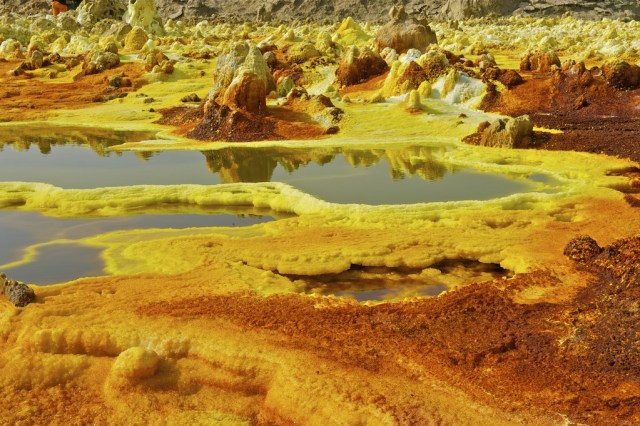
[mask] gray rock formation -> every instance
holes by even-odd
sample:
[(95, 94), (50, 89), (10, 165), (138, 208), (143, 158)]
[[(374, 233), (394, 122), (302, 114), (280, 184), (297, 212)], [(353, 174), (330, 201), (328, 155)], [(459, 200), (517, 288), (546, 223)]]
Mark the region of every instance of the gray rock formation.
[(447, 0), (440, 12), (440, 18), (445, 19), (462, 20), (473, 17), (482, 17), (490, 14), (501, 15), (508, 15), (518, 8), (520, 0)]
[[(275, 22), (283, 21), (287, 22), (308, 19), (319, 21), (326, 19), (335, 22), (350, 16), (359, 21), (383, 24), (386, 20), (387, 12), (398, 0), (268, 0), (264, 2), (257, 2), (246, 0), (238, 0), (231, 2), (220, 0), (155, 0), (158, 13), (163, 19), (212, 18), (229, 21), (249, 21), (270, 19)], [(404, 0), (403, 4), (408, 14), (413, 17), (424, 16), (431, 20), (460, 19), (471, 17), (482, 17), (492, 13), (500, 15), (518, 14), (533, 16), (560, 15), (568, 12), (577, 17), (588, 19), (600, 19), (604, 17), (627, 20), (640, 18), (640, 2), (636, 0), (482, 0)], [(98, 17), (120, 19), (126, 10), (127, 1), (123, 0), (83, 0), (83, 6), (77, 11), (81, 21), (90, 25)], [(45, 0), (6, 0), (0, 4), (0, 13), (7, 14), (14, 12), (25, 14), (33, 14), (50, 10), (50, 3)]]
[(18, 307), (24, 307), (35, 300), (35, 293), (30, 287), (23, 283), (13, 280), (9, 280), (4, 273), (0, 273), (0, 290), (11, 303)]

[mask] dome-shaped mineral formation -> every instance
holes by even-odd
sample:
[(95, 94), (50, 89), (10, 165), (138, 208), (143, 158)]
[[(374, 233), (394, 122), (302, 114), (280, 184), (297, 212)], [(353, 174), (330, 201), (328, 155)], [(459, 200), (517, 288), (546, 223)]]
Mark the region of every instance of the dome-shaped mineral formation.
[(379, 50), (389, 47), (393, 49), (398, 53), (403, 53), (412, 48), (424, 52), (429, 44), (437, 44), (437, 37), (425, 19), (414, 19), (407, 14), (403, 6), (393, 6), (389, 13), (390, 21), (380, 29), (376, 35), (374, 42)]

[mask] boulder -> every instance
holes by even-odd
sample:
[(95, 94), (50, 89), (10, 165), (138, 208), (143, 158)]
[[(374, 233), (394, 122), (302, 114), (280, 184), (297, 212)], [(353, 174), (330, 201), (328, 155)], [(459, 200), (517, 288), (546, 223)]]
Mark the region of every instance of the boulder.
[(353, 45), (340, 63), (336, 73), (337, 78), (339, 83), (345, 86), (357, 84), (367, 80), (372, 77), (382, 74), (388, 70), (388, 65), (379, 54), (366, 47), (361, 50)]
[(293, 45), (288, 49), (287, 53), (287, 57), (290, 62), (300, 64), (305, 62), (313, 58), (319, 57), (321, 55), (314, 45), (310, 43), (303, 42), (301, 43), (297, 43)]
[(125, 38), (125, 50), (133, 51), (137, 51), (141, 50), (149, 39), (149, 38), (145, 31), (142, 27), (136, 26), (131, 29), (127, 34)]
[(619, 59), (618, 61), (606, 63), (602, 66), (602, 72), (605, 79), (609, 85), (617, 89), (624, 90), (632, 90), (640, 87), (640, 67), (636, 65), (632, 65)]
[(18, 307), (24, 307), (35, 300), (35, 292), (30, 287), (23, 283), (13, 280), (9, 280), (4, 273), (0, 273), (0, 290), (9, 301)]
[(478, 132), (480, 135), (480, 145), (484, 146), (502, 148), (524, 148), (530, 145), (533, 134), (533, 125), (528, 115), (525, 115), (510, 119), (498, 119), (490, 123), (486, 122), (481, 123), (478, 128)]
[(564, 255), (575, 261), (582, 263), (587, 263), (599, 255), (603, 250), (594, 239), (587, 235), (581, 235), (572, 239), (566, 246), (564, 250)]
[(30, 56), (28, 64), (29, 64), (30, 69), (34, 70), (42, 67), (44, 62), (44, 57), (43, 53), (39, 50), (34, 50), (30, 52)]
[(403, 6), (395, 6), (391, 8), (389, 13), (390, 21), (379, 30), (375, 36), (374, 43), (380, 51), (388, 47), (394, 49), (398, 54), (406, 52), (411, 48), (424, 52), (429, 44), (437, 44), (437, 37), (425, 19), (418, 20), (410, 17), (406, 12)]
[(500, 73), (498, 80), (508, 88), (510, 89), (518, 85), (523, 83), (524, 81), (522, 77), (519, 73), (514, 70), (505, 70)]
[(133, 381), (149, 378), (155, 375), (159, 367), (160, 359), (156, 352), (152, 350), (140, 347), (132, 347), (119, 354), (111, 368), (111, 373), (116, 376)]
[[(171, 62), (167, 56), (163, 53), (155, 49), (146, 54), (145, 61), (145, 70), (150, 73), (156, 66), (160, 65), (161, 69), (166, 62)], [(173, 71), (172, 67), (170, 71)]]
[(85, 75), (96, 74), (105, 71), (105, 70), (117, 67), (120, 63), (120, 59), (118, 55), (114, 53), (97, 50), (95, 50), (88, 53), (85, 57), (82, 67), (83, 72)]
[(120, 41), (124, 40), (126, 36), (133, 28), (131, 25), (125, 22), (118, 22), (111, 25), (101, 36), (101, 38), (106, 38), (112, 36), (116, 38), (116, 39)]
[(290, 91), (294, 88), (295, 85), (293, 80), (290, 76), (286, 76), (281, 79), (280, 79), (278, 83), (276, 92), (278, 97), (286, 97)]
[(551, 51), (547, 51), (543, 52), (535, 52), (529, 53), (521, 59), (520, 66), (520, 71), (528, 71), (551, 72), (554, 65), (559, 68), (561, 67), (561, 63), (555, 52)]

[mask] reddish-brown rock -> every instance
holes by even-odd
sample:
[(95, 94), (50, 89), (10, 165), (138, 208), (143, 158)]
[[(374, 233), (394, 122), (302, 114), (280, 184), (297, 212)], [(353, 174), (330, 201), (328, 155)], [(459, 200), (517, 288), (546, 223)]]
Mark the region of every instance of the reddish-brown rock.
[(266, 113), (266, 89), (263, 81), (254, 73), (248, 70), (243, 70), (233, 80), (225, 92), (222, 99), (222, 104), (227, 106), (232, 109), (237, 110), (241, 110), (255, 114), (262, 114)]
[(605, 63), (602, 68), (604, 77), (608, 84), (615, 88), (623, 90), (632, 90), (640, 87), (640, 67), (636, 65), (632, 65), (624, 61), (617, 61), (610, 63)]
[(367, 80), (372, 77), (382, 74), (388, 70), (388, 65), (380, 55), (368, 48), (364, 48), (361, 50), (354, 46), (352, 46), (347, 53), (337, 69), (336, 74), (339, 83), (345, 86), (353, 85)]
[(398, 80), (398, 85), (402, 85), (406, 83), (406, 89), (409, 90), (417, 89), (423, 81), (426, 81), (428, 77), (424, 69), (414, 61), (411, 61), (407, 66), (405, 70)]

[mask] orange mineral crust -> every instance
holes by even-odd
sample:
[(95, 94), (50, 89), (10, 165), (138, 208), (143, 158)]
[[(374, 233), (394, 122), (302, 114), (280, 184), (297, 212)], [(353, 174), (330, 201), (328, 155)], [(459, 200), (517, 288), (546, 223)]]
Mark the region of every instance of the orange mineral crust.
[[(0, 62), (0, 122), (15, 121), (42, 120), (50, 116), (55, 110), (64, 109), (75, 109), (86, 108), (101, 102), (120, 97), (124, 97), (144, 84), (140, 77), (144, 72), (143, 64), (126, 63), (98, 74), (80, 75), (81, 71), (79, 66), (68, 72), (69, 76), (78, 75), (73, 79), (67, 78), (63, 81), (44, 77), (36, 78), (30, 71), (16, 77), (7, 77), (7, 72), (19, 65), (19, 62)], [(128, 87), (109, 87), (108, 77), (121, 74), (127, 77), (132, 84)]]
[(622, 60), (611, 63), (606, 62), (588, 69), (584, 64), (567, 61), (562, 67), (552, 72), (532, 72), (524, 75), (524, 83), (499, 93), (490, 90), (480, 106), (484, 109), (512, 116), (528, 114), (536, 126), (559, 130), (563, 132), (539, 134), (536, 139), (538, 148), (552, 150), (569, 150), (601, 153), (628, 158), (636, 161), (640, 161), (640, 67), (635, 66), (636, 70), (626, 70), (632, 66)]
[[(610, 232), (626, 221), (630, 235), (639, 232), (634, 209), (623, 202), (584, 200), (580, 204), (593, 220), (582, 223), (551, 222), (533, 234), (521, 228), (489, 227), (497, 239), (521, 241), (509, 250), (526, 257), (535, 268), (512, 278), (478, 283), (436, 297), (368, 305), (350, 299), (289, 293), (269, 296), (251, 289), (263, 282), (273, 287), (289, 280), (283, 271), (261, 268), (259, 258), (276, 252), (295, 266), (294, 257), (345, 256), (376, 252), (380, 241), (397, 246), (402, 256), (417, 262), (428, 241), (421, 230), (368, 229), (323, 225), (283, 225), (291, 231), (277, 236), (251, 232), (243, 238), (197, 236), (149, 241), (155, 252), (196, 260), (199, 266), (180, 274), (142, 274), (83, 279), (67, 285), (38, 288), (36, 302), (21, 310), (3, 301), (0, 310), (0, 361), (3, 404), (2, 417), (12, 424), (58, 422), (147, 424), (165, 421), (177, 424), (210, 423), (312, 423), (331, 419), (337, 423), (466, 424), (555, 424), (568, 420), (604, 425), (614, 421), (637, 421), (640, 415), (636, 401), (639, 379), (632, 369), (638, 352), (636, 295), (640, 241), (634, 236), (603, 247), (585, 237), (566, 244), (578, 233), (589, 233), (608, 245)], [(445, 236), (445, 229), (429, 236), (436, 241)], [(482, 232), (468, 238), (482, 240)]]

